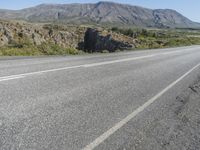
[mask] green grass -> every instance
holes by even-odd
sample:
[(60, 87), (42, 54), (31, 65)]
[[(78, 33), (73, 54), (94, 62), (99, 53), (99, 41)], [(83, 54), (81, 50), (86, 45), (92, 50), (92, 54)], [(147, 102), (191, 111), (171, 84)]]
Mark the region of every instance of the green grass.
[[(164, 29), (166, 30), (156, 29), (134, 29), (128, 28), (130, 29), (123, 29), (115, 27), (110, 29), (113, 30), (111, 31), (118, 33), (135, 38), (137, 42), (136, 43), (136, 48), (139, 49), (144, 49), (161, 48), (172, 47), (183, 46), (196, 45), (200, 44), (200, 32), (199, 30), (183, 29)], [(197, 36), (198, 34), (199, 36), (199, 37)]]
[[(39, 45), (35, 45), (31, 39), (21, 32), (17, 33), (14, 33), (14, 40), (10, 40), (8, 44), (8, 45), (0, 47), (0, 56), (30, 56), (49, 55), (75, 55), (83, 53), (83, 52), (74, 48), (68, 47), (63, 47), (48, 41), (45, 42)], [(51, 33), (55, 30), (62, 30), (66, 29), (62, 26), (54, 25), (48, 25), (44, 26), (45, 29), (49, 29), (49, 34), (53, 34)], [(34, 36), (34, 35), (35, 34), (31, 35)], [(33, 36), (32, 38), (34, 38)]]
[(0, 56), (32, 56), (49, 55), (74, 55), (78, 54), (83, 53), (83, 52), (73, 48), (64, 48), (55, 44), (49, 43), (42, 43), (42, 44), (38, 46), (31, 45), (26, 45), (26, 44), (22, 46), (23, 45), (11, 45), (4, 47), (0, 47)]
[(72, 48), (65, 48), (55, 44), (49, 43), (48, 44), (44, 43), (42, 44), (38, 46), (37, 46), (36, 50), (37, 49), (41, 52), (43, 53), (41, 54), (48, 55), (64, 55), (68, 54), (75, 55), (81, 53), (79, 50)]
[[(200, 45), (200, 30), (184, 29), (162, 29), (164, 30), (158, 29), (144, 29), (128, 28), (130, 29), (125, 28), (121, 28), (113, 27), (115, 28), (110, 28), (111, 31), (125, 35), (134, 38), (136, 42), (135, 46), (137, 47), (134, 49), (148, 49), (159, 48), (174, 47), (181, 46), (196, 45)], [(10, 42), (7, 46), (1, 47), (0, 48), (0, 56), (28, 56), (51, 55), (75, 55), (83, 53), (84, 52), (70, 47), (66, 48), (50, 42), (42, 43), (41, 45), (37, 46), (30, 42), (28, 38), (24, 35), (22, 33), (18, 33), (15, 39), (18, 39), (15, 41), (10, 41)], [(53, 30), (64, 30), (66, 29), (61, 26), (55, 25), (53, 26), (48, 25), (44, 26), (45, 29), (49, 29), (49, 33), (50, 35)], [(108, 51), (104, 49), (103, 53), (108, 53)]]

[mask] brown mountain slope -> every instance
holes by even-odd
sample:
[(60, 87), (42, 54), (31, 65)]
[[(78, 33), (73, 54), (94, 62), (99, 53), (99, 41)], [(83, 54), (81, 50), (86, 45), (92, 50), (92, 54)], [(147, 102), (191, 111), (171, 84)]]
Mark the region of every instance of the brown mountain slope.
[(200, 27), (200, 24), (192, 21), (185, 17), (179, 13), (173, 10), (168, 9), (162, 10), (164, 9), (158, 9), (154, 10), (136, 6), (121, 4), (110, 2), (101, 2), (94, 4), (44, 4), (34, 7), (20, 10), (16, 11), (6, 10), (0, 10), (0, 18), (5, 19), (20, 19), (33, 22), (59, 22), (63, 23), (86, 24), (98, 24), (121, 25), (129, 25), (147, 27), (154, 27), (165, 28), (172, 27), (193, 28)]

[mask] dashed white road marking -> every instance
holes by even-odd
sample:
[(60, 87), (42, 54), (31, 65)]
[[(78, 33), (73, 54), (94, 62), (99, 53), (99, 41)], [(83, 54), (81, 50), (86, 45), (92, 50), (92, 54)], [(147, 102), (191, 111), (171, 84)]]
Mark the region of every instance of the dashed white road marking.
[(97, 147), (97, 146), (103, 142), (113, 134), (127, 123), (141, 112), (145, 110), (145, 109), (159, 98), (175, 85), (182, 80), (187, 76), (193, 71), (199, 67), (200, 65), (200, 63), (199, 63), (183, 75), (169, 85), (153, 97), (150, 99), (145, 103), (141, 106), (139, 107), (130, 114), (125, 118), (119, 122), (117, 123), (111, 128), (98, 137), (92, 142), (82, 149), (85, 150), (92, 150)]

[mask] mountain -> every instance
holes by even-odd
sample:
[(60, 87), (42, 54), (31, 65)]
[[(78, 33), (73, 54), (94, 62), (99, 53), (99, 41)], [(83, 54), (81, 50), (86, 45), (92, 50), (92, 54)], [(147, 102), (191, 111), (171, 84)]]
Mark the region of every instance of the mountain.
[(182, 15), (175, 10), (165, 9), (156, 9), (154, 10), (141, 7), (111, 2), (99, 2), (95, 4), (42, 4), (35, 7), (28, 8), (20, 10), (0, 10), (0, 19), (19, 19), (28, 21), (33, 22), (54, 22), (63, 23), (86, 24), (96, 24), (117, 25), (134, 26), (147, 27), (170, 28), (178, 27), (181, 28), (195, 28), (200, 27), (200, 24), (192, 21)]

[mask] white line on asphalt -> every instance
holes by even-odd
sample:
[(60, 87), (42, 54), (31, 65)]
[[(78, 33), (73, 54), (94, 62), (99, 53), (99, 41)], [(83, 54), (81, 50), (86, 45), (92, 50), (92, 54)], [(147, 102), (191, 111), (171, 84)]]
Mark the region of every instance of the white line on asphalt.
[(178, 50), (171, 52), (167, 52), (155, 54), (143, 56), (136, 57), (123, 59), (114, 60), (102, 62), (90, 64), (79, 65), (75, 66), (59, 68), (55, 69), (46, 70), (34, 72), (20, 74), (16, 75), (12, 75), (8, 76), (0, 77), (0, 82), (2, 81), (6, 81), (16, 79), (18, 79), (23, 78), (21, 77), (18, 76), (24, 76), (22, 77), (24, 78), (28, 76), (35, 75), (37, 75), (45, 73), (58, 71), (72, 69), (84, 67), (85, 68), (98, 66), (111, 64), (116, 63), (124, 62), (129, 61), (137, 60), (142, 59), (149, 58), (164, 54), (165, 55), (173, 53), (181, 52), (189, 50), (191, 50), (195, 49), (194, 47), (193, 49), (179, 50)]
[(3, 78), (5, 77), (0, 78), (0, 82), (5, 81), (17, 79), (24, 78), (24, 76), (12, 76), (14, 77)]
[(125, 118), (119, 122), (117, 123), (111, 128), (98, 137), (92, 142), (84, 148), (82, 149), (85, 150), (92, 150), (97, 147), (97, 146), (103, 142), (113, 134), (127, 123), (137, 115), (141, 112), (145, 110), (145, 109), (159, 98), (175, 85), (183, 79), (193, 71), (199, 67), (200, 65), (200, 63), (199, 63), (179, 78), (173, 82), (164, 89), (157, 94), (153, 97), (150, 99), (145, 103), (130, 114)]
[(181, 51), (175, 51), (173, 52), (165, 52), (161, 54), (163, 55), (167, 55), (180, 52)]
[(195, 50), (197, 48), (193, 48), (191, 49), (187, 49), (181, 50), (177, 50), (169, 52), (164, 52), (160, 54), (164, 55), (167, 55), (175, 53), (183, 52), (192, 51), (190, 50)]
[(101, 62), (97, 63), (89, 64), (82, 65), (82, 67), (91, 67), (105, 65), (110, 64), (123, 62), (136, 60), (148, 58), (154, 57), (160, 55), (167, 55), (175, 53), (184, 52), (182, 51), (186, 52), (184, 51), (190, 51), (194, 49), (197, 49), (195, 48), (192, 49), (178, 50), (170, 52), (167, 52), (155, 54), (143, 56), (135, 57), (131, 58), (127, 58), (118, 60), (116, 60)]
[(130, 61), (137, 60), (141, 59), (148, 58), (156, 56), (157, 55), (148, 55), (146, 56), (136, 57), (132, 58), (128, 58), (124, 59), (116, 60), (109, 61), (96, 63), (90, 64), (81, 65), (84, 67), (91, 67), (104, 65), (116, 63)]
[(19, 79), (20, 76), (20, 78), (33, 75), (38, 75), (44, 73), (52, 72), (64, 70), (71, 69), (73, 69), (83, 67), (81, 65), (79, 66), (66, 67), (55, 69), (48, 70), (33, 72), (27, 73), (15, 75), (6, 76), (2, 77), (0, 77), (0, 82), (3, 81), (11, 80), (15, 79)]
[(116, 60), (103, 62), (91, 64), (80, 65), (76, 66), (66, 67), (54, 69), (47, 70), (34, 72), (26, 73), (23, 74), (13, 75), (8, 76), (0, 77), (0, 82), (2, 81), (6, 81), (16, 79), (20, 79), (16, 77), (22, 76), (25, 77), (33, 75), (38, 75), (44, 73), (59, 71), (63, 70), (72, 69), (84, 67), (85, 68), (97, 66), (109, 64), (123, 62), (127, 61), (136, 60), (147, 58), (149, 58), (154, 56), (156, 55), (146, 55), (148, 56), (144, 56), (131, 58)]

